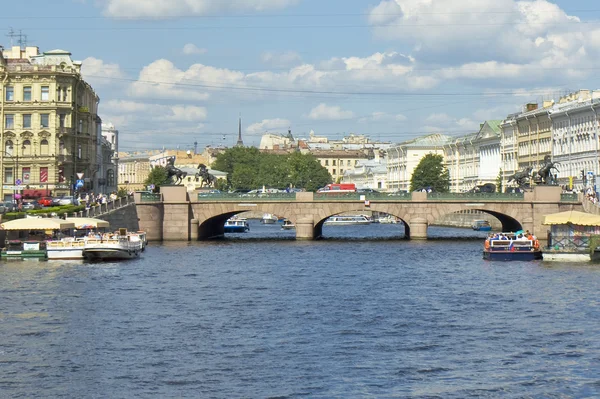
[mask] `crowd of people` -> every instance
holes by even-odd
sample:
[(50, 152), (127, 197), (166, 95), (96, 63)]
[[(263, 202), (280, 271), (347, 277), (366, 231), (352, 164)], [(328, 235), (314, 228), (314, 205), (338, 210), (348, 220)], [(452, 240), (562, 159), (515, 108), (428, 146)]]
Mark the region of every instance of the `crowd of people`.
[(115, 201), (118, 197), (116, 192), (113, 192), (108, 195), (106, 194), (98, 193), (97, 195), (93, 192), (86, 192), (84, 193), (80, 193), (78, 197), (79, 203), (85, 202), (86, 207), (88, 207), (92, 204), (96, 203), (97, 204), (106, 204), (111, 201)]
[(531, 241), (535, 249), (539, 248), (539, 242), (536, 236), (529, 232), (529, 229), (524, 232), (518, 232), (514, 234), (507, 235), (506, 233), (490, 233), (485, 242), (485, 249), (489, 248), (491, 244), (490, 242), (495, 240), (516, 241)]

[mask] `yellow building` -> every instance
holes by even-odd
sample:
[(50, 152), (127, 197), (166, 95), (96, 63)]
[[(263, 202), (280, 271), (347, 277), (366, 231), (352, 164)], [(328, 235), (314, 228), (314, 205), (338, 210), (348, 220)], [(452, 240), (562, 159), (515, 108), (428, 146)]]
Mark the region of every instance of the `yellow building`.
[(341, 181), (346, 171), (353, 170), (359, 161), (364, 161), (375, 157), (370, 154), (368, 150), (324, 150), (316, 149), (309, 152), (315, 156), (322, 166), (327, 169), (332, 178), (333, 182)]
[(101, 129), (101, 121), (97, 114), (99, 99), (91, 86), (81, 78), (81, 62), (73, 61), (69, 52), (62, 50), (48, 51), (40, 55), (38, 47), (15, 48), (1, 50), (0, 59), (0, 141), (3, 147), (0, 151), (0, 167), (3, 185), (0, 189), (0, 198), (11, 198), (17, 189), (24, 195), (48, 194), (56, 195), (69, 194), (77, 180), (83, 180), (83, 189), (93, 190), (97, 182), (96, 145)]

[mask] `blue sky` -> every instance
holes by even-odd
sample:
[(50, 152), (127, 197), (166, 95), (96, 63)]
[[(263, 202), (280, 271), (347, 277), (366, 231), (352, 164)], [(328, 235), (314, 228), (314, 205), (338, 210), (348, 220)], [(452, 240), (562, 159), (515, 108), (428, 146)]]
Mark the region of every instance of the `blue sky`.
[(101, 98), (100, 115), (104, 122), (111, 122), (121, 131), (121, 149), (130, 150), (163, 147), (189, 149), (197, 142), (200, 149), (207, 145), (233, 145), (237, 138), (237, 118), (242, 115), (244, 143), (257, 146), (263, 132), (284, 133), (290, 128), (296, 137), (307, 137), (310, 131), (336, 139), (350, 133), (369, 135), (374, 140), (397, 142), (429, 133), (466, 134), (475, 131), (485, 119), (502, 119), (528, 102), (554, 98), (569, 91), (600, 88), (600, 5), (590, 0), (550, 1), (472, 0), (81, 0), (55, 2), (33, 0), (4, 4), (1, 18), (5, 33), (0, 43), (10, 47), (9, 27), (27, 35), (28, 44), (38, 46), (42, 52), (57, 49), (70, 50), (73, 59), (83, 61), (83, 73)]

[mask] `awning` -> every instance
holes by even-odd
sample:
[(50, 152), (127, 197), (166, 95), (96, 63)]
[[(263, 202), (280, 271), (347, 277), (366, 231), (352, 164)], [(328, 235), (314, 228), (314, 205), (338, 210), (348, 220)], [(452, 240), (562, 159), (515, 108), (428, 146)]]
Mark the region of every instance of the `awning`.
[(99, 219), (93, 218), (74, 217), (70, 218), (66, 218), (66, 221), (74, 223), (76, 229), (87, 229), (106, 228), (110, 227), (110, 223), (106, 221)]
[(600, 216), (592, 214), (576, 211), (567, 211), (548, 215), (545, 216), (543, 224), (546, 225), (559, 225), (570, 224), (582, 226), (600, 226)]
[(52, 191), (51, 190), (41, 189), (23, 189), (25, 190), (21, 190), (21, 192), (24, 198), (37, 198), (51, 195)]
[(0, 224), (0, 229), (5, 230), (60, 230), (74, 228), (75, 224), (72, 222), (67, 221), (63, 219), (49, 218), (25, 218), (21, 219), (16, 219)]

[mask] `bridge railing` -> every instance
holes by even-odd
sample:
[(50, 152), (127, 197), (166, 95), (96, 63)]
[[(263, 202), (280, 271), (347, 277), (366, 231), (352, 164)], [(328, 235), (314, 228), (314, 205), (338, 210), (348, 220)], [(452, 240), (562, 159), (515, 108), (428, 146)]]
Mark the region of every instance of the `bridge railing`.
[(560, 201), (563, 202), (578, 202), (578, 194), (576, 193), (561, 193)]
[(427, 199), (430, 200), (476, 200), (509, 201), (519, 201), (524, 199), (524, 193), (427, 193)]
[(383, 193), (379, 192), (375, 193), (362, 193), (359, 192), (355, 193), (314, 193), (313, 200), (318, 201), (359, 201), (363, 200), (382, 201), (400, 201), (404, 200), (409, 201), (412, 199), (411, 193)]
[(197, 201), (238, 201), (242, 200), (263, 201), (277, 200), (280, 201), (296, 201), (296, 193), (289, 193), (285, 192), (281, 193), (208, 193), (202, 192), (198, 194)]
[(141, 202), (161, 202), (162, 200), (162, 195), (159, 193), (154, 193), (142, 192), (141, 195)]

